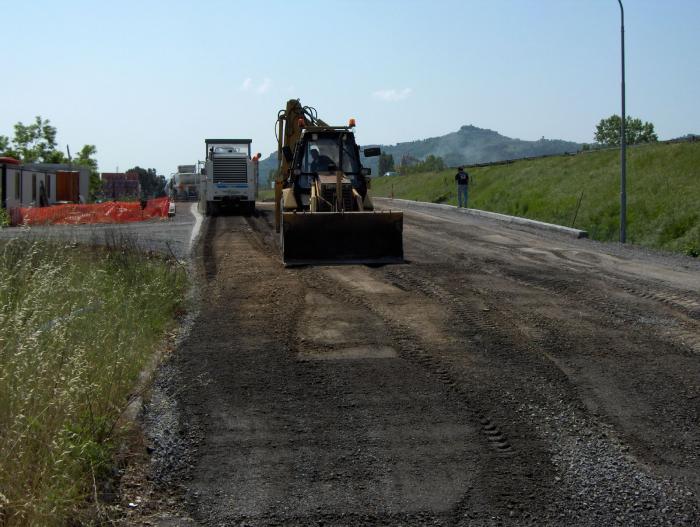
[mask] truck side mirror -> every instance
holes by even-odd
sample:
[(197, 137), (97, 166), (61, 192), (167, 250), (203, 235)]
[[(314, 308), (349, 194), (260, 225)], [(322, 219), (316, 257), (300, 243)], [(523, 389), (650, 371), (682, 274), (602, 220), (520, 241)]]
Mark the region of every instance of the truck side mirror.
[(293, 159), (293, 153), (290, 147), (288, 146), (284, 146), (282, 150), (282, 152), (287, 162), (291, 162)]
[(368, 148), (364, 149), (364, 156), (367, 157), (375, 157), (380, 155), (382, 150), (378, 147), (370, 147), (372, 148)]

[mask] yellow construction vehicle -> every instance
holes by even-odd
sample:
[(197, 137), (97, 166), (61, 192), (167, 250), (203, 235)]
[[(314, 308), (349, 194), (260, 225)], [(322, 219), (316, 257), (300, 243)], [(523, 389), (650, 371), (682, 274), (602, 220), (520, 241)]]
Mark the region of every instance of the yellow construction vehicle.
[[(300, 100), (290, 100), (278, 114), (277, 129), (279, 169), (275, 187), (275, 227), (280, 236), (283, 262), (287, 265), (322, 263), (391, 263), (403, 261), (403, 213), (393, 211), (375, 211), (369, 193), (371, 169), (362, 167), (359, 148), (355, 142), (354, 128), (356, 124), (352, 118), (347, 126), (330, 126), (318, 118), (315, 108), (301, 105)], [(380, 155), (380, 148), (366, 148), (364, 152), (365, 157)]]

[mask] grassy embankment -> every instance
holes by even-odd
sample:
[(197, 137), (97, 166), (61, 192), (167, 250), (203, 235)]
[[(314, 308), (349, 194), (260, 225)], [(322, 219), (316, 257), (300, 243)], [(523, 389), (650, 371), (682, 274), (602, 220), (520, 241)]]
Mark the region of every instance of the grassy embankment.
[[(619, 235), (619, 150), (605, 150), (576, 155), (515, 162), (511, 164), (470, 169), (469, 173), (474, 176), (475, 183), (470, 189), (470, 207), (524, 217), (567, 226), (574, 226), (588, 231), (592, 238), (604, 241), (617, 240)], [(696, 255), (700, 252), (700, 142), (635, 146), (628, 149), (627, 191), (628, 195), (628, 243)], [(379, 196), (389, 196), (393, 190), (393, 197), (457, 205), (454, 171), (450, 169), (442, 172), (377, 178), (372, 181), (373, 194)], [(580, 208), (576, 214), (577, 204), (583, 192)]]
[(12, 241), (0, 245), (0, 526), (77, 524), (82, 516), (93, 517), (98, 508), (86, 505), (96, 490), (95, 483), (112, 467), (114, 448), (120, 437), (118, 421), (133, 393), (139, 374), (156, 350), (182, 301), (186, 280), (184, 270), (174, 263), (126, 249), (92, 249), (44, 243)]
[(274, 189), (271, 189), (267, 188), (265, 189), (261, 189), (258, 193), (258, 197), (257, 201), (261, 202), (264, 201), (274, 201)]

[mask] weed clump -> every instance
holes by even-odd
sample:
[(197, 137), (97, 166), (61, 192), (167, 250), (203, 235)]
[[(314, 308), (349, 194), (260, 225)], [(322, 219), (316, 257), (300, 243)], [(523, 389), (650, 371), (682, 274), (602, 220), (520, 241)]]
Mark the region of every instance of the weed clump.
[(140, 372), (161, 339), (182, 299), (186, 279), (181, 268), (160, 258), (149, 257), (124, 247), (92, 249), (71, 245), (13, 240), (0, 246), (0, 525), (55, 525), (75, 516), (87, 497), (94, 493), (94, 483), (110, 469), (117, 421), (127, 405)]

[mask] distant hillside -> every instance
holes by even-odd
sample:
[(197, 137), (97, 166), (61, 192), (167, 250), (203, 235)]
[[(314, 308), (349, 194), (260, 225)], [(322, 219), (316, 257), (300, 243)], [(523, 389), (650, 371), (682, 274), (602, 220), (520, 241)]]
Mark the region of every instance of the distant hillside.
[(277, 157), (277, 152), (275, 151), (265, 158), (260, 160), (259, 165), (259, 170), (260, 180), (263, 185), (267, 182), (269, 173), (272, 171), (277, 169), (278, 162)]
[[(363, 145), (363, 147), (372, 146), (380, 146), (383, 153), (392, 155), (397, 165), (405, 155), (421, 160), (430, 155), (441, 157), (448, 166), (456, 166), (462, 164), (473, 164), (556, 154), (577, 152), (581, 148), (581, 144), (567, 141), (542, 139), (535, 141), (530, 141), (508, 138), (494, 131), (469, 125), (461, 127), (458, 131), (441, 136), (391, 145)], [(260, 174), (265, 179), (270, 170), (276, 169), (277, 163), (276, 152), (260, 162)], [(363, 159), (363, 165), (370, 167), (376, 176), (378, 158)]]
[[(619, 235), (619, 149), (583, 152), (573, 156), (558, 156), (468, 169), (475, 181), (470, 190), (469, 205), (475, 208), (524, 217), (587, 230), (592, 238), (603, 241), (617, 240)], [(683, 142), (632, 146), (628, 150), (627, 182), (628, 216), (627, 236), (630, 243), (680, 252), (697, 257), (700, 253), (700, 140)], [(376, 178), (371, 184), (375, 195), (410, 199), (456, 205), (456, 189), (453, 169), (440, 172)]]
[(472, 164), (574, 152), (580, 150), (581, 144), (567, 141), (542, 139), (535, 141), (528, 141), (506, 137), (494, 131), (469, 125), (461, 127), (458, 131), (443, 136), (392, 145), (381, 145), (383, 153), (392, 155), (396, 163), (400, 162), (401, 158), (406, 155), (422, 160), (429, 155), (440, 156), (447, 165), (452, 167), (462, 164)]

